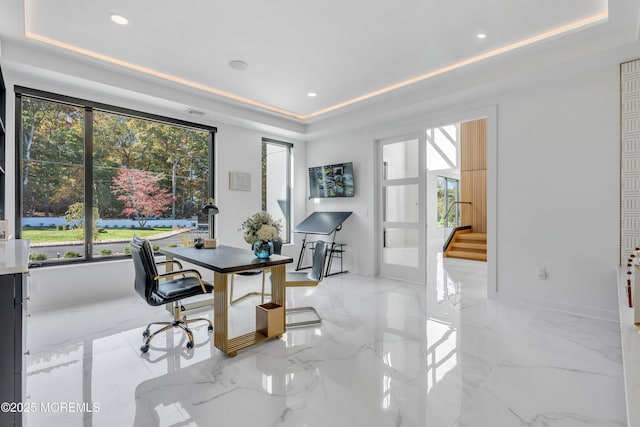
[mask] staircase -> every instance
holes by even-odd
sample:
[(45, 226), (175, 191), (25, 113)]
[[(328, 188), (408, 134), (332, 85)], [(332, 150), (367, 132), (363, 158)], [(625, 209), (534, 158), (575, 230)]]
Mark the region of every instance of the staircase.
[(444, 254), (445, 257), (457, 258), (482, 261), (487, 261), (487, 240), (486, 233), (481, 233), (473, 232), (468, 229), (463, 230), (457, 230), (453, 236)]

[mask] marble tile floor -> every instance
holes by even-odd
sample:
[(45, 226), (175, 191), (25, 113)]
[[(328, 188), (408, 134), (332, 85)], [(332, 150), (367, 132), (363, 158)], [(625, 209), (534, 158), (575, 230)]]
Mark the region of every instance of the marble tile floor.
[[(486, 299), (486, 265), (481, 262), (437, 258), (431, 267), (427, 286), (350, 274), (331, 276), (316, 288), (288, 289), (288, 305), (314, 305), (325, 319), (320, 327), (290, 330), (279, 340), (273, 340), (240, 352), (231, 359), (214, 348), (205, 326), (195, 328), (196, 349), (186, 350), (184, 336), (179, 330), (155, 339), (149, 354), (140, 356), (141, 333), (148, 322), (170, 317), (164, 309), (150, 307), (135, 295), (103, 302), (33, 313), (28, 325), (27, 402), (38, 409), (24, 417), (26, 427), (53, 426), (219, 426), (346, 427), (405, 426), (454, 427), (577, 426), (620, 427), (626, 424), (619, 327), (614, 323)], [(254, 308), (260, 299), (254, 296), (231, 307), (232, 334), (239, 335), (253, 328)], [(258, 278), (238, 278), (236, 292), (260, 287)], [(71, 402), (85, 404), (69, 410), (60, 405)], [(212, 315), (207, 308), (188, 315)]]

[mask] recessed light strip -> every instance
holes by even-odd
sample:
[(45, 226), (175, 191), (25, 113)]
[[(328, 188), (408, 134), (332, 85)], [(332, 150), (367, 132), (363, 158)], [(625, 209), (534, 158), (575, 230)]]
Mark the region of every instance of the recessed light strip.
[(35, 34), (29, 31), (28, 19), (28, 0), (24, 0), (25, 37), (78, 53), (162, 79), (167, 80), (220, 96), (255, 107), (304, 121), (357, 103), (433, 77), (486, 59), (500, 55), (531, 44), (572, 31), (602, 22), (608, 18), (608, 10), (596, 14), (510, 44), (437, 69), (353, 98), (306, 115), (296, 113), (250, 99), (182, 78), (131, 63)]
[(505, 46), (497, 48), (475, 56), (437, 69), (377, 90), (365, 94), (326, 108), (317, 111), (304, 116), (304, 120), (319, 116), (345, 107), (395, 90), (468, 65), (493, 57), (497, 56), (510, 51), (565, 33), (598, 23), (608, 18), (608, 10), (533, 36)]
[(85, 49), (64, 43), (26, 31), (25, 36), (31, 39), (36, 40), (94, 58), (163, 79), (204, 91), (266, 110), (303, 120), (303, 116), (274, 106), (262, 103), (243, 97), (182, 78), (148, 68)]
[(217, 89), (195, 82), (145, 67), (134, 64), (105, 55), (55, 40), (30, 32), (28, 22), (28, 0), (24, 0), (24, 9), (25, 37), (78, 53), (84, 55), (140, 72), (156, 77), (217, 95), (259, 108), (287, 116), (302, 120), (304, 116), (270, 105)]

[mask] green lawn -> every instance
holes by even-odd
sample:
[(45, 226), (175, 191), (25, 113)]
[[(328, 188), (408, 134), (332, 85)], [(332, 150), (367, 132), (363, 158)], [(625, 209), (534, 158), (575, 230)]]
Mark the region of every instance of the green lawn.
[[(83, 241), (83, 229), (60, 230), (50, 227), (28, 227), (23, 229), (22, 234), (22, 238), (31, 240), (32, 243), (44, 243), (74, 241)], [(116, 239), (130, 240), (134, 233), (141, 237), (147, 237), (166, 232), (171, 231), (171, 227), (157, 227), (153, 229), (128, 229), (124, 228), (118, 229), (106, 229), (101, 233), (96, 233), (97, 241)]]

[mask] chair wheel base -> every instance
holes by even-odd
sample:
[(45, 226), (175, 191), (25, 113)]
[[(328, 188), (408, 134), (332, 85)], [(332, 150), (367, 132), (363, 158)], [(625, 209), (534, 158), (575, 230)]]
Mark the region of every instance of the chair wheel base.
[(192, 341), (188, 341), (186, 345), (187, 348), (189, 349), (193, 349), (194, 347), (194, 342)]
[(150, 335), (150, 331), (151, 330), (147, 329), (142, 333), (143, 338), (148, 338)]
[(143, 345), (140, 349), (141, 353), (147, 353), (149, 349), (149, 345)]
[(209, 325), (211, 326), (208, 326), (208, 332), (213, 332), (213, 326)]

